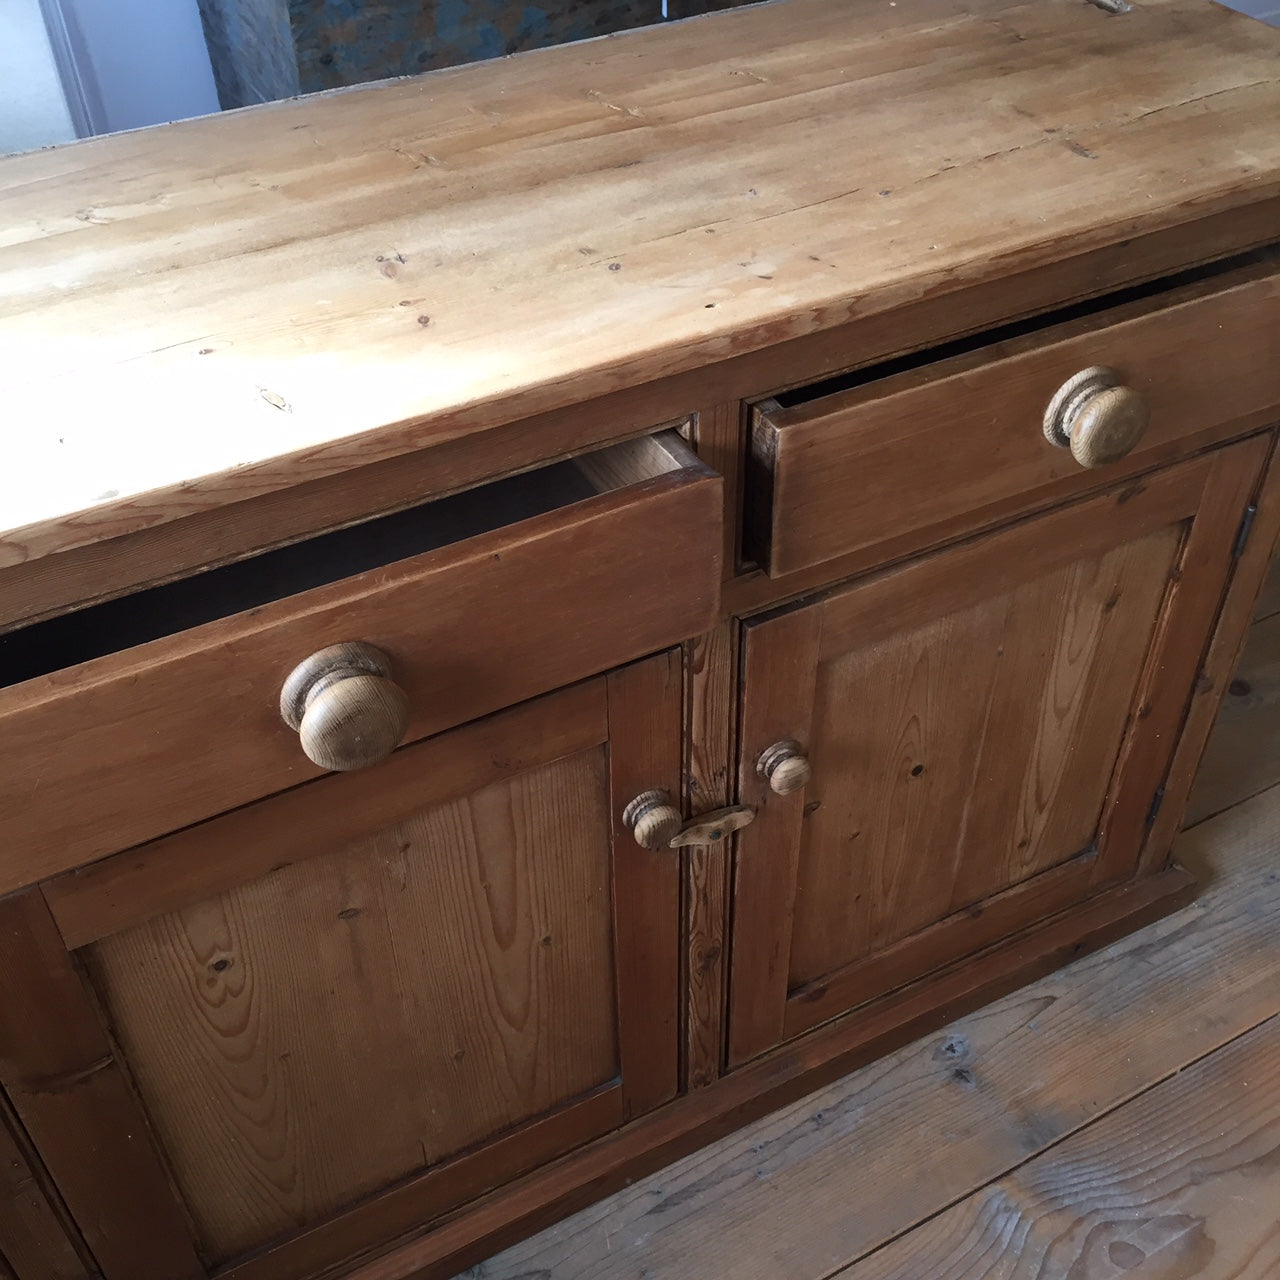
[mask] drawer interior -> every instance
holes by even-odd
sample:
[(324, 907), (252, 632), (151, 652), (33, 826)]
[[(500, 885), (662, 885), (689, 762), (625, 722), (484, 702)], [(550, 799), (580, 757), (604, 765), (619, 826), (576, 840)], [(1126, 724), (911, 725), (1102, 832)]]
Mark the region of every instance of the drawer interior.
[[(895, 557), (1121, 475), (1157, 465), (1268, 423), (1280, 396), (1266, 334), (1280, 306), (1280, 273), (1274, 251), (1265, 250), (1138, 288), (803, 386), (752, 404), (744, 490), (743, 553), (773, 578), (808, 569), (843, 556)], [(1070, 379), (1099, 365), (1136, 394), (1147, 415), (1146, 429), (1099, 472), (1045, 438), (1045, 412)]]
[(1081, 321), (1215, 278), (1234, 270), (1259, 264), (1272, 265), (1280, 262), (1280, 248), (1275, 246), (1217, 261), (1117, 291), (1093, 297), (1046, 314), (1038, 314), (898, 356), (848, 370), (816, 382), (804, 383), (776, 392), (759, 403), (785, 410), (805, 406), (923, 368), (940, 366), (944, 362), (975, 353), (994, 354), (993, 349), (1031, 337), (1047, 329)]
[(326, 533), (0, 635), (0, 687), (6, 687), (117, 652), (434, 550), (678, 470), (697, 461), (674, 430), (614, 445)]

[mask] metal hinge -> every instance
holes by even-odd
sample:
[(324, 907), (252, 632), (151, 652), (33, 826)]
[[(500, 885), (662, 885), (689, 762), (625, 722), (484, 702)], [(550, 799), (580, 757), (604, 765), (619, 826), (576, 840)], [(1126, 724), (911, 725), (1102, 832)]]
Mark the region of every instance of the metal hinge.
[(1257, 502), (1251, 504), (1245, 509), (1232, 552), (1233, 558), (1238, 560), (1242, 555), (1247, 544), (1252, 531), (1257, 513)]
[(1145, 825), (1148, 830), (1152, 828), (1158, 816), (1162, 806), (1165, 794), (1165, 789), (1163, 785), (1157, 789), (1154, 796), (1145, 821)]

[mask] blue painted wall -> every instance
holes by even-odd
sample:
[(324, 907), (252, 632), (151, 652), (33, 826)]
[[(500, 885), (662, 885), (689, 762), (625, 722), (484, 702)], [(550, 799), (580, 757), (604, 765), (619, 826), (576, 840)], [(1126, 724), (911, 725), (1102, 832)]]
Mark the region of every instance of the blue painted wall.
[(249, 105), (297, 95), (300, 91), (298, 68), (291, 30), (287, 0), (199, 0), (200, 12), (220, 103), (224, 109)]
[[(664, 20), (664, 0), (249, 0), (199, 0), (220, 98), (227, 107), (417, 73), (656, 23)], [(667, 0), (665, 17), (677, 18), (735, 5), (743, 0)]]
[(514, 0), (288, 0), (302, 91), (313, 91), (428, 70), (609, 33), (662, 20), (662, 0), (567, 0), (560, 4)]

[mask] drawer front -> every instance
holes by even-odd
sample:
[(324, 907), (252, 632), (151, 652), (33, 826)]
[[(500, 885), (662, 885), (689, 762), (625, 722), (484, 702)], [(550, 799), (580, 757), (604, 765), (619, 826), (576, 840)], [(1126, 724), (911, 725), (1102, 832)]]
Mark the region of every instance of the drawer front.
[(670, 645), (709, 627), (718, 607), (722, 511), (720, 479), (670, 434), (612, 448), (575, 463), (591, 483), (591, 497), (371, 571), (0, 690), (0, 894), (304, 781), (320, 773), (280, 715), (283, 680), (308, 656), (333, 644), (361, 640), (383, 651), (408, 707), (408, 743)]
[[(782, 576), (892, 540), (897, 553), (1045, 500), (1076, 493), (1229, 436), (1233, 428), (1261, 425), (1280, 407), (1280, 276), (1252, 269), (1249, 277), (1192, 297), (1182, 294), (1109, 313), (806, 402), (790, 396), (791, 408), (770, 400), (755, 408), (746, 545), (771, 576)], [(1068, 448), (1051, 445), (1043, 429), (1046, 408), (1067, 379), (1092, 366), (1107, 366), (1146, 403), (1150, 422), (1136, 446), (1121, 461), (1086, 470)]]

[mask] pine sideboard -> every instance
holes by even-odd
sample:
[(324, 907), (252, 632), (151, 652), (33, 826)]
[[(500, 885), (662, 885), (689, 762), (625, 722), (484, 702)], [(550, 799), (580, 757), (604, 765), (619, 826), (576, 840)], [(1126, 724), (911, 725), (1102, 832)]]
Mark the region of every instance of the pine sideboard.
[(760, 1113), (1190, 899), (1195, 885), (1169, 855), (1192, 778), (1280, 529), (1280, 31), (1205, 0), (926, 0), (894, 4), (785, 0), (599, 40), (0, 160), (0, 350), (5, 358), (0, 570), (0, 1275), (18, 1280), (398, 1280), (444, 1276)]

